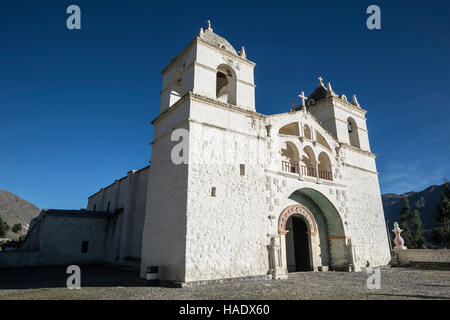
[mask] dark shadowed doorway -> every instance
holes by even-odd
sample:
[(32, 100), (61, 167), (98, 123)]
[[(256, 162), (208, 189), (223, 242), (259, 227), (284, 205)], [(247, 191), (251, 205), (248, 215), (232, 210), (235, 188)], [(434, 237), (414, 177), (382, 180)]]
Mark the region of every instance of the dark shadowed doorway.
[(290, 231), (286, 235), (286, 246), (287, 262), (288, 272), (309, 271), (311, 270), (310, 255), (310, 250), (308, 229), (305, 220), (301, 217), (297, 215), (292, 215), (288, 220), (286, 224), (286, 230)]

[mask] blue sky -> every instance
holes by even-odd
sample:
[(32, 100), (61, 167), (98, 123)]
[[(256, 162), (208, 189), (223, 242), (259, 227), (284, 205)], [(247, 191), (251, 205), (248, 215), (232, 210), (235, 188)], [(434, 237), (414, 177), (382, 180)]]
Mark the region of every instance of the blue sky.
[[(367, 121), (372, 151), (378, 155), (377, 162), (382, 192), (404, 192), (421, 189), (431, 184), (440, 184), (450, 176), (450, 118), (449, 114), (450, 70), (450, 3), (442, 1), (246, 1), (208, 2), (124, 0), (75, 0), (33, 1), (9, 0), (0, 2), (0, 189), (11, 191), (42, 208), (81, 208), (86, 206), (88, 196), (134, 169), (145, 167), (150, 159), (153, 129), (150, 123), (159, 113), (161, 81), (160, 71), (194, 38), (207, 19), (211, 19), (214, 31), (228, 40), (238, 50), (245, 44), (247, 57), (255, 62), (256, 106), (258, 112), (269, 114), (289, 111), (294, 96), (303, 90), (309, 94), (315, 89), (319, 75), (332, 84), (334, 91), (350, 96), (355, 92), (361, 105), (367, 110)], [(72, 4), (80, 5), (82, 16), (82, 30), (76, 31), (66, 29), (66, 8)], [(375, 3), (381, 7), (381, 30), (366, 29), (366, 7)]]

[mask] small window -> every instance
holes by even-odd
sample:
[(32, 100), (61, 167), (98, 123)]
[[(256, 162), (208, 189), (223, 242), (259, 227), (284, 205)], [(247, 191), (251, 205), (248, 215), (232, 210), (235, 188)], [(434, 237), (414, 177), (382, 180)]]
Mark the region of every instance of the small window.
[(211, 195), (212, 197), (216, 197), (216, 187), (212, 187), (211, 191)]
[(110, 201), (108, 201), (107, 206), (107, 213), (111, 212), (110, 211)]
[(240, 164), (240, 174), (241, 176), (245, 176), (245, 164)]
[(88, 252), (89, 242), (90, 241), (83, 241), (81, 247), (81, 253), (86, 253)]
[(93, 207), (93, 212), (96, 212), (96, 203)]

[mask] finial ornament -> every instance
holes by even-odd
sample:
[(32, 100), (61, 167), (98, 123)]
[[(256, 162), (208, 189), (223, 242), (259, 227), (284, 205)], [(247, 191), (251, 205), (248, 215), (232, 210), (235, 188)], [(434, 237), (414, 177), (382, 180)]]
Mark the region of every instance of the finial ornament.
[(246, 58), (246, 54), (244, 46), (242, 46), (242, 48), (240, 52), (240, 57), (245, 58)]
[(202, 37), (203, 37), (204, 33), (204, 31), (202, 27), (200, 29), (199, 36)]
[(319, 86), (325, 87), (324, 86), (324, 85), (322, 81), (323, 79), (320, 75), (318, 78), (319, 82)]
[(207, 20), (207, 30), (213, 31), (213, 30), (211, 26), (211, 21), (209, 20)]
[(327, 84), (327, 95), (329, 96), (333, 95), (333, 91), (331, 87), (331, 83), (329, 81)]
[(360, 106), (358, 102), (355, 93), (353, 96), (353, 104), (356, 106)]

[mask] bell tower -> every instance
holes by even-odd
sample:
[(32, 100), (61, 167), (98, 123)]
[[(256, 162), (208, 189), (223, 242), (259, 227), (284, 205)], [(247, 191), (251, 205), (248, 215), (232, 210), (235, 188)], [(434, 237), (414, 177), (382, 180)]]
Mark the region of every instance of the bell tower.
[(163, 81), (161, 96), (161, 113), (173, 106), (177, 101), (189, 92), (220, 101), (243, 109), (255, 111), (254, 63), (247, 59), (244, 46), (238, 53), (227, 40), (213, 32), (210, 21), (208, 20), (206, 29), (201, 28), (197, 36), (179, 55), (172, 59), (169, 65), (162, 71)]
[[(199, 211), (193, 208), (193, 203), (188, 199), (194, 197), (196, 188), (203, 188), (206, 184), (200, 183), (197, 174), (204, 171), (199, 157), (204, 137), (214, 134), (217, 127), (227, 127), (236, 130), (249, 125), (246, 114), (255, 114), (255, 89), (253, 73), (255, 64), (247, 59), (244, 46), (238, 54), (228, 41), (214, 33), (209, 20), (206, 30), (200, 29), (199, 33), (185, 48), (180, 54), (173, 58), (169, 64), (162, 72), (162, 83), (160, 113), (158, 117), (152, 121), (154, 127), (151, 160), (148, 176), (146, 211), (142, 239), (141, 266), (141, 276), (145, 277), (147, 269), (152, 266), (160, 266), (160, 276), (164, 279), (184, 282), (193, 277), (192, 273), (194, 269), (189, 265), (195, 255), (187, 251), (188, 244), (196, 235), (195, 213)], [(178, 146), (184, 146), (181, 153)]]
[(344, 94), (339, 95), (335, 93), (331, 87), (330, 81), (325, 88), (325, 86), (322, 81), (323, 80), (320, 76), (318, 86), (308, 98), (307, 109), (311, 114), (317, 118), (326, 129), (336, 137), (338, 141), (359, 149), (370, 152), (370, 148), (365, 115), (367, 111), (361, 108), (357, 100), (356, 95), (353, 95), (352, 102), (348, 101)]

